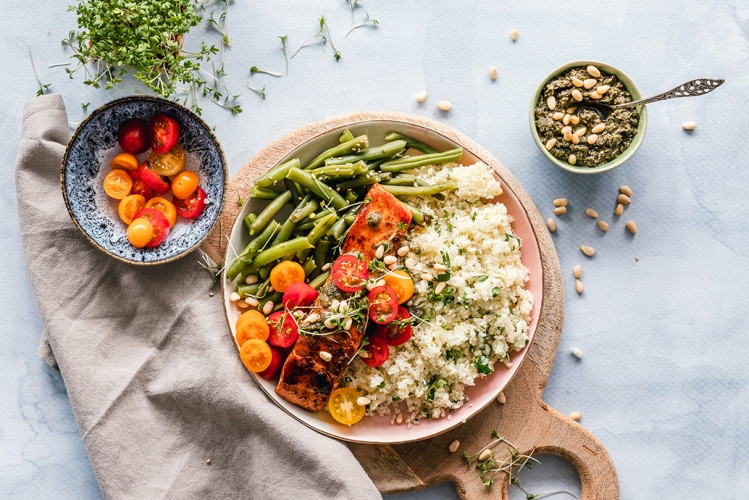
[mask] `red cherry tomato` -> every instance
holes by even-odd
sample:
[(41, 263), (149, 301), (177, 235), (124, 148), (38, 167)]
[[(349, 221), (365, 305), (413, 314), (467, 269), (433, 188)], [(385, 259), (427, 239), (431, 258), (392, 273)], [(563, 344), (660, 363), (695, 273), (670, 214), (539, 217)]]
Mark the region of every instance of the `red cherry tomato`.
[(151, 146), (154, 153), (159, 154), (165, 153), (176, 146), (180, 137), (180, 126), (178, 122), (171, 117), (161, 114), (156, 114), (150, 119), (149, 128), (151, 135)]
[(138, 194), (143, 196), (147, 201), (153, 197), (153, 189), (144, 182), (139, 175), (138, 171), (127, 172), (132, 179), (132, 187), (130, 193), (133, 194)]
[(269, 366), (264, 370), (258, 373), (259, 376), (266, 379), (274, 379), (279, 377), (284, 363), (285, 357), (279, 348), (275, 347), (271, 345), (270, 347), (272, 355), (271, 361)]
[(267, 322), (270, 328), (270, 333), (267, 341), (273, 346), (284, 348), (290, 347), (296, 340), (298, 336), (298, 327), (296, 322), (289, 312), (285, 311), (278, 311), (267, 317)]
[(145, 246), (150, 247), (154, 247), (162, 243), (169, 233), (170, 229), (169, 222), (165, 215), (156, 209), (148, 208), (144, 208), (134, 215), (133, 221), (142, 217), (149, 221), (153, 227), (154, 231), (153, 239)]
[(206, 193), (199, 185), (196, 190), (187, 198), (183, 200), (176, 198), (173, 201), (178, 214), (179, 215), (185, 218), (193, 219), (198, 217), (204, 211), (205, 205)]
[(118, 130), (118, 142), (121, 148), (127, 153), (135, 155), (145, 152), (151, 146), (151, 135), (149, 131), (148, 123), (144, 120), (140, 118), (131, 118), (122, 123)]
[(332, 267), (331, 278), (336, 287), (343, 291), (352, 293), (361, 289), (363, 282), (367, 280), (369, 276), (366, 264), (364, 260), (352, 254), (345, 254), (337, 258)]
[(413, 333), (412, 326), (409, 324), (403, 324), (399, 325), (395, 322), (406, 320), (411, 317), (409, 311), (402, 306), (399, 306), (397, 316), (394, 322), (386, 325), (377, 325), (375, 332), (375, 335), (380, 337), (385, 341), (387, 345), (396, 346), (403, 344), (411, 338)]
[(398, 306), (397, 293), (388, 285), (384, 286), (375, 287), (369, 294), (368, 298), (370, 303), (369, 310), (369, 316), (375, 323), (382, 324), (389, 323), (395, 319), (398, 313)]
[(170, 182), (169, 178), (160, 175), (149, 168), (148, 167), (150, 162), (146, 161), (138, 168), (136, 175), (146, 184), (154, 190), (160, 195), (163, 195), (170, 190)]
[(381, 365), (389, 358), (389, 350), (388, 346), (382, 338), (376, 335), (368, 338), (369, 342), (370, 343), (363, 348), (368, 355), (368, 357), (361, 357), (362, 361), (370, 367), (376, 367)]
[(298, 282), (291, 285), (283, 294), (282, 303), (285, 309), (293, 309), (297, 307), (306, 307), (312, 305), (318, 296), (318, 292), (311, 286), (303, 282)]

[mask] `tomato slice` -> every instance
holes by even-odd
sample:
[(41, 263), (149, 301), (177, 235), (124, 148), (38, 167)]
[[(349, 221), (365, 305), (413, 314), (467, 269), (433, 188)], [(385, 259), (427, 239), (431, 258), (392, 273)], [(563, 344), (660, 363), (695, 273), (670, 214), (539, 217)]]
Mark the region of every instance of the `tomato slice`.
[(237, 344), (241, 346), (249, 339), (254, 338), (264, 341), (267, 340), (270, 332), (270, 328), (264, 317), (257, 311), (253, 311), (259, 313), (255, 315), (246, 315), (246, 313), (241, 316), (237, 322), (236, 329), (236, 334)]
[(303, 268), (299, 263), (291, 261), (283, 261), (273, 267), (270, 273), (270, 282), (274, 289), (280, 292), (284, 292), (294, 284), (294, 283), (303, 282), (305, 277), (305, 273)]
[(169, 222), (164, 214), (153, 208), (144, 208), (134, 215), (133, 220), (140, 218), (143, 218), (149, 221), (153, 227), (154, 233), (152, 240), (145, 246), (149, 247), (153, 247), (157, 246), (165, 240), (170, 230)]
[(149, 157), (150, 168), (161, 175), (170, 176), (174, 175), (181, 171), (184, 167), (185, 161), (185, 152), (182, 146), (178, 144), (175, 147), (163, 154), (159, 154), (152, 152)]
[(369, 276), (366, 264), (363, 259), (356, 255), (350, 254), (346, 254), (338, 257), (333, 264), (332, 269), (331, 278), (336, 287), (343, 291), (352, 293), (361, 289), (363, 282), (367, 280)]
[(396, 292), (388, 285), (373, 288), (369, 295), (369, 316), (375, 323), (382, 324), (389, 323), (395, 319), (398, 313), (398, 301)]
[(137, 176), (146, 184), (159, 194), (162, 195), (166, 194), (170, 188), (170, 182), (169, 178), (160, 175), (149, 168), (149, 162), (145, 161), (137, 170)]
[(364, 406), (359, 405), (357, 401), (360, 396), (360, 392), (356, 389), (346, 387), (333, 390), (328, 403), (328, 409), (332, 417), (337, 421), (345, 425), (351, 425), (360, 421), (365, 415), (366, 410)]
[(201, 215), (204, 210), (205, 206), (206, 193), (202, 188), (198, 186), (195, 192), (192, 193), (187, 199), (181, 200), (175, 198), (174, 200), (177, 214), (185, 218), (194, 219)]
[(282, 369), (285, 358), (284, 354), (282, 352), (279, 348), (273, 346), (269, 346), (271, 350), (271, 361), (268, 367), (264, 370), (258, 373), (259, 376), (266, 379), (275, 379), (279, 377)]
[(125, 170), (119, 169), (114, 169), (107, 174), (103, 182), (103, 187), (106, 194), (112, 198), (120, 200), (127, 196), (130, 192), (132, 187), (132, 179)]
[(292, 310), (297, 307), (307, 307), (313, 304), (319, 295), (317, 291), (307, 283), (299, 282), (290, 286), (283, 294), (282, 302), (285, 309)]
[(153, 197), (144, 205), (148, 208), (153, 208), (163, 213), (166, 217), (169, 222), (170, 228), (174, 227), (176, 223), (176, 218), (177, 216), (176, 209), (173, 203), (163, 198), (159, 197)]
[(147, 122), (140, 118), (130, 118), (122, 123), (118, 130), (118, 141), (122, 149), (127, 153), (135, 155), (145, 152), (151, 144), (151, 136)]
[(146, 200), (142, 195), (136, 194), (131, 194), (119, 201), (118, 208), (118, 214), (123, 222), (129, 225), (132, 221), (136, 213), (137, 213), (146, 206)]
[(149, 125), (149, 130), (151, 134), (151, 146), (154, 153), (161, 154), (168, 152), (177, 145), (180, 137), (180, 126), (178, 122), (169, 116), (161, 114), (156, 114), (151, 119)]
[(252, 338), (243, 343), (240, 349), (240, 358), (247, 369), (253, 372), (259, 373), (267, 369), (272, 364), (272, 352), (270, 346), (265, 342), (261, 340)]
[(287, 348), (294, 344), (298, 336), (298, 327), (296, 322), (289, 312), (285, 311), (277, 311), (269, 316), (267, 321), (270, 328), (270, 333), (267, 340), (271, 345), (283, 348)]
[(402, 306), (399, 306), (397, 316), (395, 320), (389, 324), (385, 325), (377, 325), (375, 332), (375, 335), (383, 339), (387, 345), (394, 346), (402, 345), (410, 339), (413, 334), (413, 330), (411, 324), (397, 324), (397, 322), (409, 319), (411, 316), (407, 309)]
[(127, 153), (121, 153), (113, 158), (110, 162), (111, 169), (120, 169), (128, 171), (136, 171), (138, 168), (138, 162), (136, 157), (131, 154)]
[(389, 358), (389, 348), (385, 341), (379, 336), (375, 335), (368, 338), (369, 342), (363, 349), (367, 353), (367, 357), (360, 357), (365, 364), (371, 367), (376, 367), (381, 365)]
[(410, 275), (405, 271), (401, 270), (397, 270), (387, 274), (382, 278), (385, 280), (386, 284), (390, 286), (395, 290), (399, 304), (402, 304), (409, 300), (413, 295), (414, 291), (414, 284)]

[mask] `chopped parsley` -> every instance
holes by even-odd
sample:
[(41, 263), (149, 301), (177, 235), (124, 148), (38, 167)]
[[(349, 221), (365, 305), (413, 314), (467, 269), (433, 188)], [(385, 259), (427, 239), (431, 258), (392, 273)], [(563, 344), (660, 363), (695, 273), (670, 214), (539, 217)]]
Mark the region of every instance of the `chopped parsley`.
[(442, 257), (444, 266), (446, 267), (446, 271), (435, 276), (434, 280), (438, 282), (445, 282), (449, 280), (451, 276), (451, 265), (450, 258), (448, 253), (440, 249), (440, 253)]
[(428, 385), (428, 389), (426, 399), (426, 404), (432, 404), (436, 391), (446, 385), (447, 385), (447, 381), (440, 378), (438, 379), (435, 374), (430, 380)]
[(445, 355), (446, 359), (455, 361), (454, 362), (456, 365), (461, 356), (461, 353), (459, 349), (448, 349), (450, 350), (446, 350)]
[(377, 387), (381, 389), (385, 387), (386, 386), (386, 382), (383, 380)]
[(492, 291), (492, 297), (495, 298), (500, 295), (501, 292), (501, 288), (499, 287), (494, 287)]
[(476, 277), (475, 276), (475, 281), (479, 283), (486, 281), (489, 277), (488, 275), (481, 275)]
[(521, 239), (517, 236), (513, 235), (509, 233), (505, 233), (505, 241), (509, 243), (510, 243), (512, 251), (513, 250), (517, 249), (516, 248), (510, 241), (511, 238), (515, 240), (517, 243), (517, 248), (521, 247), (522, 243)]
[(489, 374), (493, 373), (493, 371), (489, 364), (490, 363), (489, 358), (485, 355), (480, 355), (475, 358), (474, 362), (474, 366), (475, 366), (479, 374)]

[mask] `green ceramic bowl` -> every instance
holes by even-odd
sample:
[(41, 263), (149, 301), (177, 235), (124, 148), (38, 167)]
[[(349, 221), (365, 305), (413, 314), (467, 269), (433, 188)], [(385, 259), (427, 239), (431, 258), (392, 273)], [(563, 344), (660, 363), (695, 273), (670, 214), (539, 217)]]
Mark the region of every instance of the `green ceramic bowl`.
[(540, 151), (553, 163), (563, 169), (574, 173), (585, 174), (595, 174), (614, 169), (632, 157), (643, 141), (647, 125), (647, 112), (645, 106), (637, 106), (636, 109), (640, 116), (637, 132), (629, 147), (613, 160), (597, 167), (582, 167), (574, 166), (553, 156), (545, 147), (540, 138), (535, 123), (535, 108), (545, 85), (552, 79), (570, 68), (594, 65), (607, 74), (613, 74), (622, 82), (630, 93), (634, 101), (642, 98), (642, 94), (630, 77), (620, 70), (607, 64), (594, 61), (572, 61), (556, 69), (543, 79), (536, 89), (531, 99), (529, 116), (531, 132), (534, 140)]

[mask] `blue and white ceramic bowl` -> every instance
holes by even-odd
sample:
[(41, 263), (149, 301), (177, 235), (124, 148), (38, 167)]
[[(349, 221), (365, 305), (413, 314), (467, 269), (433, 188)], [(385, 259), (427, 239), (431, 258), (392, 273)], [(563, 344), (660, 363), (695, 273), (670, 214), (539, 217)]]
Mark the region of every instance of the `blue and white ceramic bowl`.
[[(187, 255), (205, 240), (217, 224), (225, 203), (225, 189), (228, 182), (228, 167), (223, 151), (211, 129), (194, 113), (179, 104), (164, 99), (144, 96), (131, 96), (112, 101), (95, 110), (78, 127), (67, 147), (63, 160), (61, 174), (62, 193), (68, 210), (74, 223), (95, 246), (108, 255), (125, 262), (140, 265), (150, 265), (168, 262)], [(110, 170), (110, 160), (122, 151), (117, 142), (117, 132), (121, 123), (130, 118), (136, 117), (148, 120), (156, 113), (163, 113), (175, 119), (181, 126), (180, 143), (186, 151), (185, 169), (196, 173), (207, 196), (207, 207), (198, 218), (191, 220), (180, 217), (165, 241), (157, 247), (137, 249), (130, 244), (126, 235), (127, 227), (117, 214), (118, 200), (110, 199), (103, 190), (103, 178)], [(148, 158), (151, 149), (137, 157), (140, 163)]]

